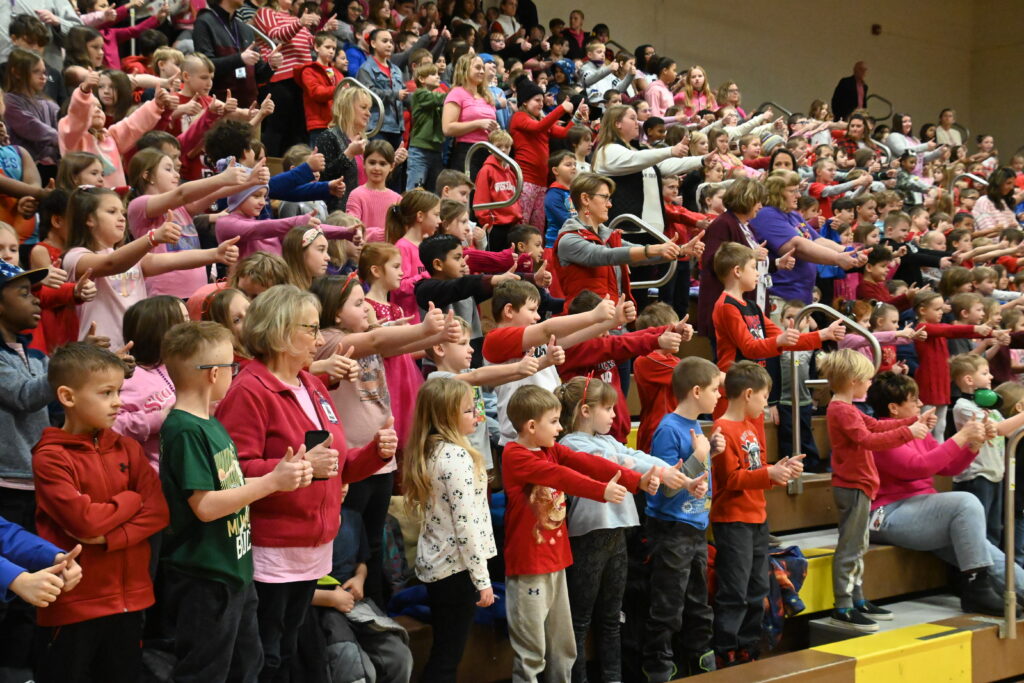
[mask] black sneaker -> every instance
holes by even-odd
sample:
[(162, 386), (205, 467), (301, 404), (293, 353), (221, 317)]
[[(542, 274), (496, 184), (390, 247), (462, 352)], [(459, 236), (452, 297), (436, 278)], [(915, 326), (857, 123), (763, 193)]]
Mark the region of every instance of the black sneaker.
[(833, 610), (830, 616), (830, 623), (840, 627), (865, 633), (870, 633), (877, 632), (879, 628), (878, 624), (855, 609), (851, 608), (838, 608)]
[(875, 621), (889, 621), (893, 620), (893, 612), (873, 604), (869, 601), (865, 600), (855, 605), (857, 611)]

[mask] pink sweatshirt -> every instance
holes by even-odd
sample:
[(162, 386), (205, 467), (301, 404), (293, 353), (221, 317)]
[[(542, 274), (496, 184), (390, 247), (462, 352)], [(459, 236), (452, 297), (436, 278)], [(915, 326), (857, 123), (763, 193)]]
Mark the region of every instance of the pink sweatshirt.
[(644, 98), (651, 107), (651, 116), (664, 117), (666, 111), (674, 105), (673, 97), (671, 92), (667, 85), (659, 78), (654, 78), (647, 88), (644, 93)]
[(115, 25), (124, 22), (129, 16), (129, 6), (125, 4), (116, 8), (117, 18), (112, 22), (101, 22), (95, 26), (103, 38), (104, 42), (104, 53), (103, 64), (111, 69), (121, 70), (121, 60), (119, 50), (119, 45), (138, 37), (144, 30), (157, 28), (159, 23), (155, 14), (132, 26), (118, 28), (114, 28)]
[[(252, 218), (236, 213), (232, 213), (219, 218), (216, 223), (215, 233), (218, 243), (222, 242), (237, 236), (242, 237), (237, 245), (239, 249), (239, 261), (257, 250), (280, 255), (282, 250), (281, 239), (294, 227), (305, 225), (308, 219), (305, 214), (283, 219), (265, 219)], [(354, 228), (322, 224), (318, 227), (328, 239), (350, 239), (354, 233)]]
[(160, 430), (169, 410), (175, 402), (176, 398), (174, 387), (164, 366), (149, 368), (139, 365), (135, 370), (131, 378), (125, 380), (120, 395), (122, 404), (119, 410), (112, 429), (119, 434), (134, 439), (140, 443), (153, 468), (159, 472)]
[(58, 141), (61, 154), (66, 154), (70, 151), (88, 152), (100, 156), (103, 164), (105, 184), (109, 189), (126, 185), (122, 156), (130, 152), (143, 134), (155, 128), (161, 116), (155, 100), (148, 101), (119, 122), (113, 124), (99, 140), (89, 132), (91, 121), (90, 114), (95, 95), (85, 93), (79, 88), (75, 88), (71, 96), (67, 115), (58, 121)]
[(366, 227), (366, 235), (367, 241), (382, 241), (386, 225), (385, 221), (389, 207), (401, 201), (401, 195), (389, 189), (382, 190), (372, 190), (365, 185), (361, 185), (352, 190), (348, 198), (346, 206), (346, 212), (361, 220)]
[[(849, 348), (857, 351), (873, 362), (873, 355), (871, 347), (867, 339), (859, 334), (852, 333), (843, 337), (839, 344), (839, 348)], [(902, 337), (897, 337), (895, 331), (884, 331), (882, 332), (872, 332), (873, 336), (878, 340), (880, 346), (901, 345), (912, 343), (912, 340)]]
[(951, 438), (940, 445), (930, 434), (923, 439), (916, 439), (895, 448), (875, 451), (875, 461), (880, 478), (880, 484), (877, 495), (872, 504), (872, 509), (918, 495), (937, 493), (933, 483), (933, 475), (953, 476), (963, 471), (977, 455), (967, 447), (960, 448)]
[(399, 287), (390, 293), (391, 303), (396, 305), (402, 309), (404, 316), (412, 316), (411, 323), (415, 324), (421, 321), (420, 315), (414, 292), (416, 281), (430, 277), (419, 257), (418, 245), (414, 244), (403, 236), (395, 244), (401, 255), (403, 273)]

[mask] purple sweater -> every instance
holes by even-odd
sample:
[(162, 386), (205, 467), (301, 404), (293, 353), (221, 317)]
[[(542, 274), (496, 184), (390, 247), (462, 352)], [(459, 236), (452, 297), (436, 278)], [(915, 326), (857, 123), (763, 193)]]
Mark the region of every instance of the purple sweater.
[(46, 97), (30, 97), (20, 94), (8, 92), (3, 95), (6, 107), (5, 119), (12, 144), (25, 148), (38, 163), (49, 160), (54, 164), (60, 157), (57, 126), (59, 115), (58, 104)]
[(872, 503), (872, 509), (918, 495), (936, 493), (932, 479), (933, 475), (952, 476), (963, 471), (977, 455), (967, 447), (960, 448), (952, 438), (940, 444), (929, 434), (923, 439), (915, 439), (899, 447), (873, 452), (880, 479), (880, 485), (877, 495)]
[[(281, 239), (294, 227), (305, 225), (308, 219), (305, 214), (283, 219), (271, 219), (265, 220), (249, 217), (234, 213), (230, 213), (218, 219), (216, 223), (216, 238), (219, 243), (237, 236), (242, 237), (238, 243), (240, 260), (257, 251), (263, 251), (279, 255), (281, 254)], [(351, 239), (355, 231), (354, 228), (322, 224), (318, 227), (328, 239)]]

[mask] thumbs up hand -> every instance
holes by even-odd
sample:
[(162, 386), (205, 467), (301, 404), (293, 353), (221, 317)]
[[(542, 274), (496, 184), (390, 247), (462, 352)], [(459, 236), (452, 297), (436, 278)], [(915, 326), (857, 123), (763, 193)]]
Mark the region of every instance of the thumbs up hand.
[(64, 569), (60, 576), (64, 582), (62, 591), (67, 592), (75, 588), (81, 580), (82, 576), (82, 569), (80, 564), (75, 560), (82, 550), (82, 546), (78, 544), (69, 553), (58, 553), (55, 557), (55, 565), (63, 563)]
[(564, 348), (557, 344), (556, 338), (552, 334), (546, 347), (545, 357), (547, 361), (547, 365), (560, 365), (564, 364), (566, 358)]
[(607, 484), (605, 489), (604, 498), (606, 502), (618, 503), (624, 501), (628, 492), (626, 488), (618, 483), (621, 476), (621, 471), (618, 471)]
[(313, 477), (313, 465), (305, 458), (306, 452), (304, 444), (295, 452), (290, 446), (286, 451), (285, 456), (279, 461), (270, 475), (276, 491), (292, 491), (298, 488), (309, 486)]
[(23, 572), (16, 577), (9, 585), (10, 590), (27, 602), (35, 607), (44, 608), (55, 601), (62, 591), (65, 582), (60, 576), (66, 569), (64, 560), (52, 566), (33, 573)]
[(395, 456), (398, 448), (398, 438), (397, 433), (394, 428), (394, 417), (390, 416), (384, 427), (377, 432), (375, 438), (377, 445), (379, 457), (383, 460), (387, 460)]

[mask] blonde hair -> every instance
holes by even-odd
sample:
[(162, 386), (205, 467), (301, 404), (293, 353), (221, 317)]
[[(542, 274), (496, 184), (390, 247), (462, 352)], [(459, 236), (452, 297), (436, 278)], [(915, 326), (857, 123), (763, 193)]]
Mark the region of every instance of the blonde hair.
[(765, 205), (773, 207), (783, 211), (787, 211), (784, 193), (785, 189), (799, 185), (801, 181), (800, 177), (795, 171), (783, 170), (780, 169), (772, 173), (765, 182), (765, 187), (767, 194)]
[(482, 58), (475, 54), (467, 53), (460, 57), (454, 65), (452, 79), (452, 87), (461, 87), (472, 94), (483, 99), (493, 106), (495, 101), (484, 79), (473, 89), (469, 81), (469, 75), (473, 60)]
[(621, 144), (628, 147), (630, 143), (621, 137), (616, 126), (630, 111), (634, 111), (631, 106), (619, 104), (608, 107), (603, 115), (597, 137), (593, 144), (592, 163), (594, 168), (599, 167), (598, 154), (603, 154), (603, 148), (610, 144)]
[(208, 70), (211, 74), (215, 74), (215, 66), (208, 56), (199, 52), (193, 52), (183, 56), (185, 57), (179, 65), (182, 71), (192, 74), (197, 64)]
[(871, 379), (875, 373), (875, 367), (864, 355), (853, 349), (839, 349), (839, 350), (819, 356), (817, 360), (818, 373), (828, 381), (833, 392), (847, 388), (854, 381)]
[[(710, 87), (709, 80), (706, 69), (699, 65), (692, 65), (688, 71), (684, 87), (686, 102), (687, 106), (691, 106), (694, 102), (696, 95), (704, 95), (706, 98), (706, 108), (711, 109), (715, 109), (717, 104), (716, 98)], [(693, 89), (691, 82), (694, 70), (699, 69), (704, 76), (704, 84), (701, 90), (698, 92)]]
[(412, 509), (421, 514), (431, 497), (433, 489), (429, 463), (439, 447), (445, 444), (452, 444), (467, 451), (473, 460), (475, 477), (479, 486), (486, 486), (486, 472), (482, 454), (472, 447), (467, 438), (459, 429), (462, 403), (468, 395), (472, 400), (472, 390), (469, 384), (452, 377), (435, 377), (424, 382), (417, 395), (413, 422), (408, 440), (403, 451), (402, 470), (402, 482), (405, 500)]
[(488, 140), (491, 144), (498, 145), (513, 145), (513, 139), (509, 133), (499, 128), (489, 134)]
[(372, 103), (370, 96), (363, 88), (354, 86), (339, 89), (335, 94), (332, 110), (331, 126), (339, 128), (346, 136), (350, 135), (350, 130), (355, 118), (355, 108), (357, 98), (363, 100), (368, 104)]
[(984, 367), (988, 367), (988, 361), (979, 354), (963, 353), (954, 356), (949, 360), (950, 374), (951, 379), (955, 382), (961, 379), (965, 376), (978, 371)]
[(313, 308), (319, 316), (320, 302), (312, 293), (289, 284), (274, 286), (259, 295), (252, 303), (243, 322), (242, 340), (246, 348), (259, 360), (265, 363), (274, 355), (289, 352), (291, 348), (291, 336), (300, 326), (296, 319), (306, 306)]
[(616, 390), (602, 380), (592, 377), (577, 376), (557, 388), (554, 393), (561, 404), (561, 414), (560, 421), (565, 433), (575, 432), (582, 412), (582, 407), (586, 405), (592, 409), (605, 406), (613, 406), (617, 403), (618, 397)]
[(208, 321), (187, 321), (179, 323), (168, 330), (162, 341), (160, 355), (173, 382), (178, 384), (189, 375), (193, 368), (188, 366), (198, 362), (210, 362), (207, 354), (219, 344), (233, 344), (233, 336), (227, 328), (216, 322)]
[(313, 279), (307, 269), (304, 258), (305, 252), (312, 244), (303, 246), (302, 242), (306, 231), (312, 229), (308, 226), (298, 226), (291, 229), (282, 240), (282, 256), (288, 267), (288, 283), (308, 291)]
[[(181, 51), (171, 47), (164, 46), (159, 48), (153, 52), (150, 61), (150, 68), (155, 70), (159, 62), (169, 60), (173, 61), (180, 69), (184, 61), (185, 57)], [(211, 72), (214, 70), (211, 66)]]
[(21, 239), (17, 231), (13, 226), (6, 222), (0, 221), (0, 232), (5, 231), (9, 233), (13, 236), (16, 241)]
[(997, 386), (995, 390), (1002, 400), (1002, 406), (999, 412), (1006, 418), (1010, 418), (1018, 413), (1017, 406), (1024, 398), (1024, 384), (1016, 381), (1008, 381)]

